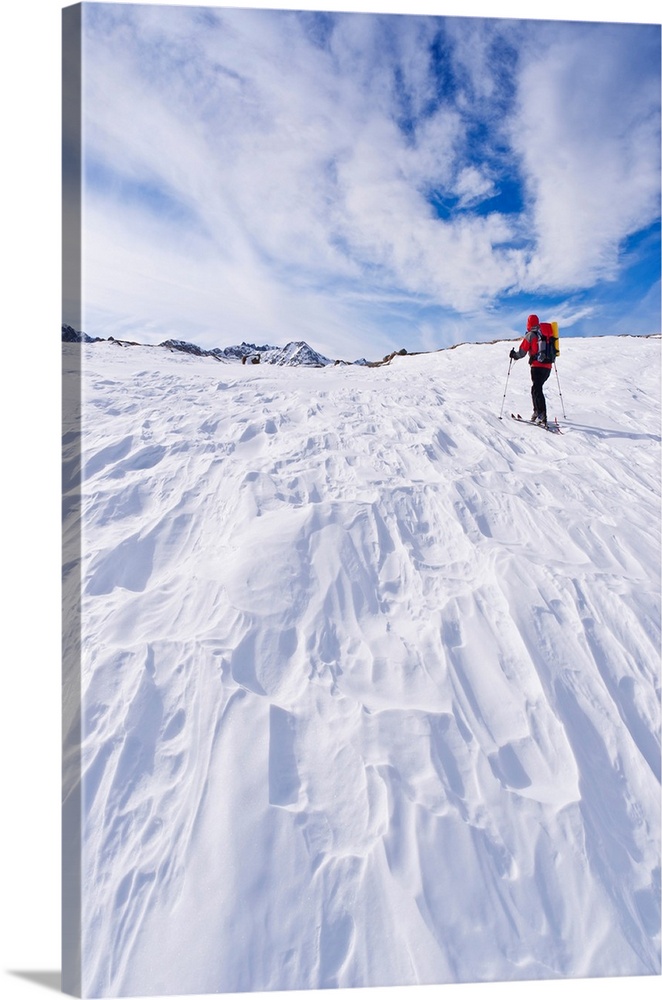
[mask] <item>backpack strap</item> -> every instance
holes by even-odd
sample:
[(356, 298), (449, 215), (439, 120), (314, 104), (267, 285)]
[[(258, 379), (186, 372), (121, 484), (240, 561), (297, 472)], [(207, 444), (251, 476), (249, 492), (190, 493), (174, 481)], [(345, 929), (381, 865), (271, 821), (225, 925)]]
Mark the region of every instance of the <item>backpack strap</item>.
[(540, 327), (536, 325), (528, 331), (529, 347), (529, 355), (534, 358), (537, 354), (539, 349), (540, 333)]

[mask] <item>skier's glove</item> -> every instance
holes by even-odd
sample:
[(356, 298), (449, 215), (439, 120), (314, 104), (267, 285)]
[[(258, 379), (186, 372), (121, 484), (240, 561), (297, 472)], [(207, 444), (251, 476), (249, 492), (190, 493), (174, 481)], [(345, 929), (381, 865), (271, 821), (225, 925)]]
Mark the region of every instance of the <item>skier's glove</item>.
[(516, 349), (511, 349), (510, 353), (509, 355), (510, 359), (517, 360), (518, 356), (515, 350)]

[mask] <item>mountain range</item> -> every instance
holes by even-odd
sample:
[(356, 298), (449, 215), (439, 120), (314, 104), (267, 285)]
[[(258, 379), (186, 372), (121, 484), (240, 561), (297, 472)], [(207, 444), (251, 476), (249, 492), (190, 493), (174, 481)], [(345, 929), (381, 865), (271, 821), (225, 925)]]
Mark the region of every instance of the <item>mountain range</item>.
[[(222, 348), (204, 349), (195, 344), (177, 339), (169, 339), (156, 346), (173, 351), (177, 351), (199, 357), (210, 357), (220, 362), (263, 363), (282, 366), (324, 367), (335, 364), (346, 364), (350, 362), (333, 360), (321, 354), (302, 341), (293, 341), (281, 347), (266, 344), (261, 346), (245, 343)], [(62, 341), (68, 343), (92, 343), (101, 342), (106, 338), (92, 337), (84, 332), (76, 330), (68, 324), (62, 324)], [(146, 346), (133, 341), (119, 340), (111, 336), (107, 340), (125, 346)], [(352, 363), (362, 365), (369, 364), (363, 358)]]

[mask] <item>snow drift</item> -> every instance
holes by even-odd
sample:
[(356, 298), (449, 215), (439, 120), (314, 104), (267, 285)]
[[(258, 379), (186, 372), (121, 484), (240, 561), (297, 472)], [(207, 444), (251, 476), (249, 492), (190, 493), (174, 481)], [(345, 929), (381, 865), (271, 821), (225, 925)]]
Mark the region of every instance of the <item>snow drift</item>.
[[(208, 359), (111, 344), (63, 345), (66, 365), (83, 364), (82, 452), (73, 427), (65, 439), (65, 542), (82, 510), (82, 691), (72, 673), (65, 691), (68, 799), (77, 794), (77, 746), (82, 767), (83, 989), (90, 995), (156, 994), (654, 974), (660, 973), (660, 339), (603, 338), (564, 342), (558, 366), (566, 413), (561, 437), (509, 420), (511, 408), (530, 414), (527, 363), (512, 367), (503, 420), (499, 420), (510, 344), (471, 345), (424, 356), (395, 358), (389, 366), (310, 369), (218, 365)], [(546, 387), (550, 415), (563, 416), (554, 375)]]

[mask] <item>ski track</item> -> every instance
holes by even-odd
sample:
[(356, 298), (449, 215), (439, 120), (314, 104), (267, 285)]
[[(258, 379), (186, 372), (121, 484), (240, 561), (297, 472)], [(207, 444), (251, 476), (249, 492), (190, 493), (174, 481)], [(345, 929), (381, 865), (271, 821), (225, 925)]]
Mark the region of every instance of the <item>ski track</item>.
[[(561, 437), (499, 419), (507, 345), (470, 345), (424, 357), (398, 358), (387, 368), (252, 369), (104, 343), (64, 350), (84, 353), (82, 465), (75, 430), (64, 437), (65, 540), (82, 509), (83, 650), (81, 715), (76, 690), (65, 690), (70, 746), (83, 733), (84, 988), (92, 995), (212, 992), (660, 973), (660, 496), (660, 341), (604, 338), (600, 392), (594, 392), (593, 341), (567, 341), (559, 365), (568, 417)], [(522, 362), (509, 376), (512, 407), (526, 413), (530, 380)], [(563, 418), (552, 380), (545, 387), (551, 414)]]

